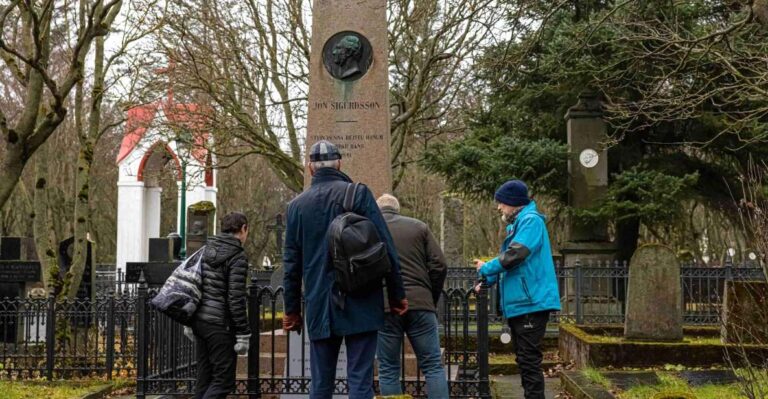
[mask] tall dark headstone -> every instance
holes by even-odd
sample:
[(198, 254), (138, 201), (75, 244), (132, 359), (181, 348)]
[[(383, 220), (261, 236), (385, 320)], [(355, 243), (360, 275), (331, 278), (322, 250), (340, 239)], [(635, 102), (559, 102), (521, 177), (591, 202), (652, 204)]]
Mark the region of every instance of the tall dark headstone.
[[(567, 121), (568, 163), (568, 205), (577, 210), (589, 209), (595, 206), (606, 192), (608, 182), (607, 139), (607, 125), (603, 118), (603, 107), (599, 96), (595, 93), (585, 92), (580, 95), (577, 104), (570, 108), (565, 116)], [(585, 221), (572, 217), (568, 222), (567, 241), (560, 249), (565, 265), (572, 267), (579, 261), (583, 265), (609, 265), (615, 260), (616, 248), (615, 244), (609, 241), (607, 226), (605, 222)], [(595, 298), (595, 303), (590, 305), (596, 312), (608, 314), (621, 308), (612, 302), (623, 299), (624, 292), (619, 293), (612, 283), (599, 279), (584, 279), (580, 287), (580, 297)], [(569, 280), (568, 293), (576, 293), (575, 281)], [(569, 304), (566, 308), (575, 309), (575, 305)]]
[(20, 337), (24, 337), (24, 327), (29, 328), (34, 321), (25, 322), (22, 315), (13, 310), (18, 308), (14, 303), (15, 299), (25, 297), (28, 290), (41, 285), (41, 268), (35, 252), (34, 241), (28, 238), (18, 237), (1, 237), (0, 242), (0, 300), (3, 304), (0, 308), (0, 342), (15, 343), (20, 341)]
[(148, 262), (168, 262), (174, 260), (174, 241), (170, 238), (149, 238), (149, 251)]
[(204, 245), (208, 237), (214, 233), (214, 227), (215, 207), (211, 202), (201, 201), (188, 207), (186, 242), (186, 255), (190, 256)]
[(0, 260), (21, 260), (21, 237), (2, 237), (0, 240)]
[[(87, 241), (86, 258), (86, 262), (82, 278), (81, 283), (76, 294), (76, 298), (81, 299), (92, 299), (94, 294), (94, 276), (95, 278), (93, 255), (93, 247), (92, 242)], [(59, 261), (60, 275), (63, 279), (72, 266), (74, 254), (74, 237), (70, 237), (59, 244)]]
[(464, 205), (460, 198), (448, 194), (441, 195), (440, 244), (445, 256), (447, 262), (450, 267), (461, 267), (465, 266), (464, 239)]
[(28, 260), (33, 261), (38, 259), (33, 238), (25, 237), (0, 237), (0, 260)]
[(172, 259), (175, 260), (179, 260), (180, 258), (181, 242), (182, 242), (181, 238), (179, 234), (174, 232), (168, 235), (168, 239), (170, 239), (172, 243)]

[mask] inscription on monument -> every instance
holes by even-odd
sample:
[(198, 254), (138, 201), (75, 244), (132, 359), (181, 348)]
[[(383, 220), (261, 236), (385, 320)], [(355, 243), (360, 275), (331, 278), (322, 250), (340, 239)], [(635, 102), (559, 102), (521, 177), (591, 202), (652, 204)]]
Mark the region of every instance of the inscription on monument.
[(340, 134), (336, 135), (318, 135), (316, 136), (318, 140), (327, 140), (332, 142), (337, 145), (344, 161), (347, 161), (354, 158), (355, 153), (366, 148), (366, 144), (383, 142), (385, 138), (383, 134)]
[(40, 281), (41, 276), (40, 263), (36, 261), (0, 261), (0, 281), (9, 282), (9, 281), (16, 282), (35, 282)]

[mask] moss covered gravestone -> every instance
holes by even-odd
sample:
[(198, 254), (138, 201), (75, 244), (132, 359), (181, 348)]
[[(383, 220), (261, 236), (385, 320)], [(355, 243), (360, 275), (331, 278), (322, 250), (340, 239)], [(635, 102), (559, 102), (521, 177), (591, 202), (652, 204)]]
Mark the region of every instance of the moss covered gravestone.
[(640, 247), (634, 254), (630, 262), (625, 323), (625, 338), (630, 339), (661, 341), (679, 341), (683, 339), (682, 316), (682, 297), (680, 279), (680, 269), (674, 252), (669, 248), (662, 245), (653, 244)]

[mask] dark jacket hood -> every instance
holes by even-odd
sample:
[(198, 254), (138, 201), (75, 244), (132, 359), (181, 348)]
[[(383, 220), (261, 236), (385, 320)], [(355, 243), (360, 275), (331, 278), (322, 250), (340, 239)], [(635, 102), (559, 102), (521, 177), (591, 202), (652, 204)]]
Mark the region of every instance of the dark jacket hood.
[(225, 233), (208, 238), (203, 256), (205, 261), (212, 265), (218, 265), (224, 263), (233, 256), (243, 251), (243, 249), (239, 239), (230, 234)]

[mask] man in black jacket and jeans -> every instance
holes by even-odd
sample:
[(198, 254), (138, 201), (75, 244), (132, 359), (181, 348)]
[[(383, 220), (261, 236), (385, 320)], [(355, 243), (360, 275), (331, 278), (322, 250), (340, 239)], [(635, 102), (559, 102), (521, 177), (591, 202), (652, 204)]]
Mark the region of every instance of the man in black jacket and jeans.
[[(223, 399), (234, 390), (236, 383), (236, 351), (241, 354), (247, 353), (251, 331), (249, 327), (247, 314), (246, 281), (248, 262), (242, 245), (246, 240), (248, 232), (247, 218), (243, 213), (233, 212), (224, 217), (221, 222), (222, 234), (209, 238), (203, 249), (202, 267), (203, 277), (202, 296), (192, 329), (197, 346), (198, 360), (198, 379), (195, 391), (195, 399)], [(189, 335), (189, 329), (185, 329), (185, 334)]]

